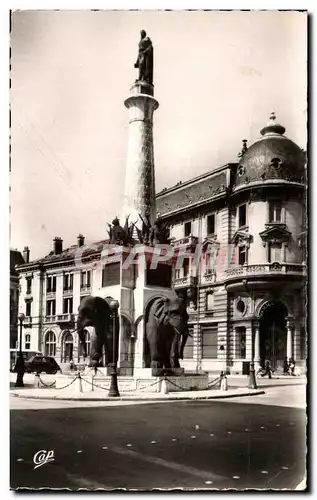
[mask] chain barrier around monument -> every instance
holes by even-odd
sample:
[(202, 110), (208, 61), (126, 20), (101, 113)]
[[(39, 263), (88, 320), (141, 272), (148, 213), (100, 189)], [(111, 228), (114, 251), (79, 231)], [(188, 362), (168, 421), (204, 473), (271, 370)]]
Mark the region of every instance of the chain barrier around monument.
[[(78, 373), (71, 382), (62, 387), (55, 387), (56, 390), (59, 390), (64, 389), (68, 387), (73, 384), (76, 380), (81, 378), (80, 374)], [(47, 384), (42, 380), (40, 376), (38, 376), (38, 378), (42, 385), (47, 388), (53, 388), (54, 385), (56, 385), (56, 381), (55, 381), (51, 384)]]

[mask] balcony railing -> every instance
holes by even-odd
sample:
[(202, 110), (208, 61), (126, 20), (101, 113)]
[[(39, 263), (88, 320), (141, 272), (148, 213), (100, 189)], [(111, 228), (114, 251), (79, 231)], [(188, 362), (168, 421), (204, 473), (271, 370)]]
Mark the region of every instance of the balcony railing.
[(274, 263), (258, 265), (251, 265), (233, 266), (226, 270), (227, 279), (233, 278), (241, 276), (247, 276), (272, 275), (276, 274), (281, 275), (296, 275), (300, 276), (305, 275), (306, 271), (306, 266), (301, 264), (281, 264), (277, 262)]
[(47, 315), (49, 316), (45, 316), (44, 321), (44, 323), (56, 323), (56, 315)]
[(91, 290), (91, 285), (82, 285), (80, 288), (80, 292), (82, 293), (86, 292), (90, 292)]
[(171, 245), (175, 246), (173, 247), (189, 246), (193, 246), (197, 244), (198, 242), (198, 238), (194, 236), (188, 236), (180, 239), (172, 240), (171, 241)]
[(70, 313), (66, 313), (62, 314), (56, 315), (56, 322), (59, 323), (63, 323), (68, 322), (66, 323), (73, 322), (74, 322), (74, 314)]
[(23, 321), (23, 325), (25, 326), (32, 325), (32, 317), (30, 316), (26, 316)]
[(195, 286), (197, 282), (197, 278), (193, 276), (188, 276), (180, 278), (175, 278), (173, 284), (175, 289), (182, 288), (186, 288), (191, 286)]
[(45, 316), (44, 321), (44, 323), (70, 323), (75, 321), (76, 317), (76, 315), (72, 313), (63, 313), (65, 314), (53, 315)]

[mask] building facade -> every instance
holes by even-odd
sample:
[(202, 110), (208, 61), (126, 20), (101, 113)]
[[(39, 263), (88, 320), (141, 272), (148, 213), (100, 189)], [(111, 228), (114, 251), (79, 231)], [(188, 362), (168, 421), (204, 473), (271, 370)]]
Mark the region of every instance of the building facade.
[[(74, 363), (83, 362), (82, 352), (75, 327), (78, 308), (81, 298), (89, 294), (120, 301), (119, 367), (122, 374), (133, 374), (136, 369), (149, 366), (149, 356), (144, 332), (148, 309), (154, 299), (162, 295), (168, 297), (175, 291), (188, 296), (189, 328), (193, 335), (188, 340), (182, 365), (187, 370), (217, 372), (224, 369), (230, 373), (247, 373), (252, 358), (259, 367), (261, 361), (269, 359), (275, 367), (282, 366), (285, 358), (294, 358), (298, 366), (306, 363), (306, 161), (304, 152), (293, 142), (284, 135), (285, 130), (272, 115), (269, 123), (261, 131), (262, 137), (248, 148), (245, 141), (238, 162), (228, 164), (201, 176), (164, 190), (156, 195), (156, 214), (169, 224), (171, 241), (174, 250), (183, 255), (182, 265), (160, 265), (159, 270), (151, 270), (146, 259), (140, 259), (138, 265), (122, 266), (124, 250), (119, 261), (104, 263), (102, 253), (109, 240), (103, 240), (89, 246), (84, 245), (84, 236), (79, 235), (77, 243), (64, 251), (62, 239), (54, 238), (52, 251), (45, 257), (19, 266), (20, 290), (19, 310), (27, 316), (24, 322), (24, 343), (30, 338), (31, 348), (52, 356), (63, 366), (73, 359)], [(90, 339), (88, 330), (86, 336), (88, 347)]]
[(204, 248), (212, 248), (211, 259), (203, 259), (199, 266), (190, 259), (184, 261), (183, 269), (174, 271), (174, 286), (176, 290), (185, 289), (197, 296), (196, 305), (190, 312), (190, 322), (193, 333), (192, 347), (187, 349), (184, 366), (194, 369), (198, 366), (205, 370), (218, 370), (222, 368), (231, 373), (246, 373), (252, 358), (257, 366), (269, 359), (274, 367), (282, 367), (285, 358), (294, 358), (298, 365), (305, 365), (306, 349), (306, 219), (305, 154), (298, 146), (284, 135), (285, 129), (272, 114), (269, 122), (261, 131), (262, 137), (248, 148), (244, 140), (239, 162), (226, 165), (212, 172), (162, 191), (157, 196), (157, 214), (169, 222), (173, 245), (191, 245), (194, 251), (199, 244)]
[(29, 250), (26, 246), (22, 256), (21, 252), (15, 249), (10, 249), (10, 348), (14, 348), (17, 346), (18, 338), (18, 315), (19, 293), (19, 274), (16, 269), (16, 266), (23, 264), (28, 256)]

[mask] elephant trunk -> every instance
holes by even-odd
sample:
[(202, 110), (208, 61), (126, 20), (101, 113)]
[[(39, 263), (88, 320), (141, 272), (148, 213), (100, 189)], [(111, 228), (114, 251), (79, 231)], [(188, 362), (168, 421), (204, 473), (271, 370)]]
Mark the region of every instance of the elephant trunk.
[(87, 351), (85, 333), (85, 326), (87, 326), (88, 325), (84, 325), (83, 322), (80, 317), (79, 317), (77, 321), (77, 330), (78, 336), (82, 345), (83, 351), (83, 355), (85, 359), (87, 356)]
[(184, 349), (185, 346), (188, 338), (188, 330), (187, 328), (181, 333), (174, 325), (174, 329), (177, 334), (181, 340), (179, 351), (179, 359), (183, 359)]

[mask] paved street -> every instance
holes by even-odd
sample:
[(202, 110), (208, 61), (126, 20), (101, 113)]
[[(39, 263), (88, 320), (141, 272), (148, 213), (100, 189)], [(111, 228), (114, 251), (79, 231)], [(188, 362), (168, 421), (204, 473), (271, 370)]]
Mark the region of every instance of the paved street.
[[(305, 385), (290, 385), (271, 386), (265, 395), (219, 401), (170, 402), (137, 404), (123, 401), (118, 405), (111, 402), (82, 403), (58, 401), (29, 401), (11, 397), (11, 488), (18, 487), (101, 488), (238, 488), (295, 488), (305, 475), (305, 410), (294, 400), (293, 408), (290, 400), (285, 407), (279, 405), (285, 394), (304, 394)], [(41, 449), (54, 450), (55, 460), (34, 470), (33, 455)]]

